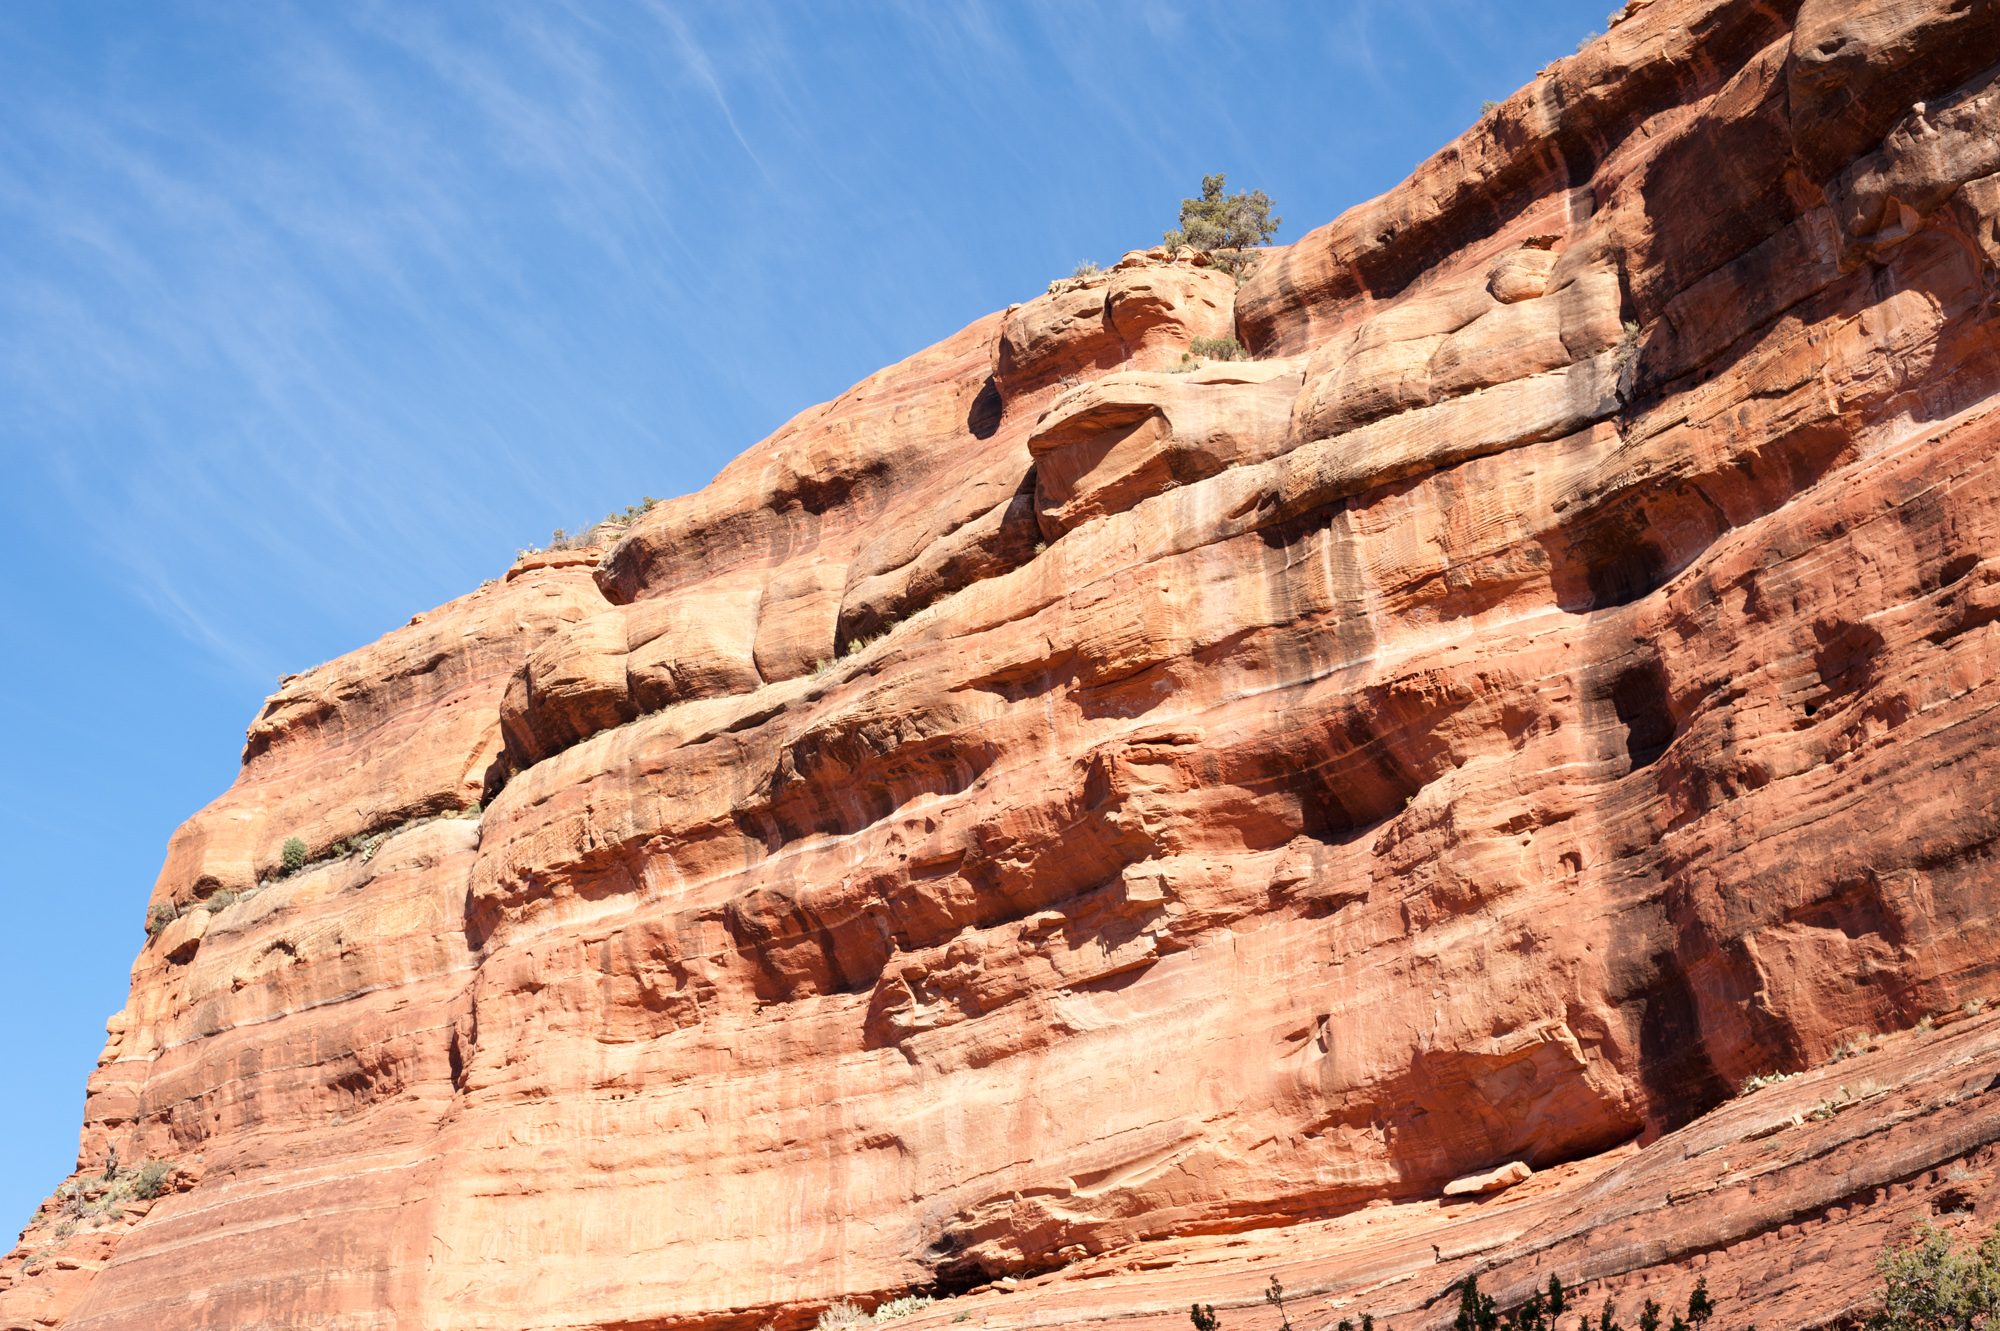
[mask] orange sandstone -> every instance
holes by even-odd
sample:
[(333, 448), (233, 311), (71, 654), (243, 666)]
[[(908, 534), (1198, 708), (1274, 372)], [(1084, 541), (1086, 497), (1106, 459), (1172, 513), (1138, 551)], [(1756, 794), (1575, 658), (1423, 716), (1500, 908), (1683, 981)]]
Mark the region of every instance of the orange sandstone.
[[(1144, 254), (977, 324), (794, 419), (697, 494), (657, 507), (605, 552), (547, 557), (281, 689), (253, 728), (239, 782), (175, 836), (153, 902), (179, 917), (147, 942), (91, 1087), (75, 1184), (146, 1159), (172, 1162), (162, 1195), (109, 1216), (54, 1197), (0, 1270), (0, 1327), (546, 1328), (801, 1327), (833, 1299), (952, 1294), (910, 1324), (1175, 1326), (1196, 1297), (1252, 1327), (1274, 1272), (1318, 1322), (1373, 1309), (1396, 1328), (1448, 1321), (1447, 1284), (1472, 1270), (1503, 1295), (1557, 1274), (1627, 1298), (1682, 1296), (1698, 1274), (1768, 1331), (1822, 1325), (1860, 1306), (1877, 1246), (1917, 1216), (1990, 1220), (2000, 1156), (2000, 1022), (1952, 1018), (1996, 994), (1999, 698), (2000, 6), (1939, 0), (1653, 0), (1496, 109), (1397, 188), (1270, 256), (1242, 287), (1182, 255)], [(1182, 370), (1190, 341), (1235, 331), (1257, 359)], [(271, 881), (290, 834), (322, 853), (360, 836), (367, 848)], [(1449, 1197), (1447, 1184), (1519, 1163), (1504, 1191)]]

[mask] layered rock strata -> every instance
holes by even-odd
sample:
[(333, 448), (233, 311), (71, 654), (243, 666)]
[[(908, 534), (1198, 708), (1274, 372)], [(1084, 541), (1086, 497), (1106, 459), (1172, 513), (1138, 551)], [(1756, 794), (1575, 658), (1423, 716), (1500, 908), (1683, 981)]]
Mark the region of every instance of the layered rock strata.
[[(1983, 0), (1654, 0), (1485, 116), (1401, 186), (1266, 258), (1243, 285), (1186, 254), (1145, 253), (970, 327), (788, 423), (697, 494), (653, 508), (608, 549), (553, 554), (281, 689), (252, 729), (238, 783), (176, 835), (154, 893), (152, 934), (90, 1089), (77, 1172), (0, 1271), (0, 1326), (530, 1328), (798, 1327), (837, 1297), (959, 1295), (923, 1319), (1076, 1324), (1250, 1298), (1275, 1269), (1333, 1316), (1366, 1303), (1400, 1328), (1449, 1320), (1439, 1291), (1470, 1269), (1505, 1290), (1559, 1273), (1607, 1288), (1681, 1290), (1698, 1270), (1767, 1331), (1825, 1323), (1864, 1298), (1873, 1243), (1914, 1214), (1983, 1215), (1999, 1130), (1985, 1091), (2000, 1066), (1984, 1016), (1846, 1059), (1861, 1039), (1961, 1013), (2000, 992), (1996, 927), (2000, 441), (2000, 6)], [(1444, 1203), (1447, 1184), (1519, 1162), (1528, 1181)], [(1235, 333), (1252, 360), (1201, 363), (1192, 341)], [(1743, 1098), (1750, 1077), (1809, 1073)], [(314, 861), (283, 874), (288, 836)]]

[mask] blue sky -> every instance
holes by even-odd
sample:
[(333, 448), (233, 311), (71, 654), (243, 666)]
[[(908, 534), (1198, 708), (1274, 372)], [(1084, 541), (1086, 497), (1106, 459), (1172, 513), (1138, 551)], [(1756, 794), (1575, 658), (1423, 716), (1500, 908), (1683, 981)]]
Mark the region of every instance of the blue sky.
[(147, 895), (172, 828), (231, 781), (244, 729), (278, 676), (348, 650), (502, 571), (516, 550), (638, 499), (687, 492), (794, 412), (1071, 270), (1155, 241), (1206, 171), (1273, 196), (1288, 240), (1389, 185), (1603, 21), (1611, 0), (1331, 0), (1218, 4), (490, 3), (193, 4), (10, 0), (0, 11), (0, 508), (13, 542), (0, 612), (0, 729), (12, 742), (1, 776), (0, 1058), (13, 1091), (0, 1100), (0, 1247), (68, 1170), (104, 1019), (121, 1005)]

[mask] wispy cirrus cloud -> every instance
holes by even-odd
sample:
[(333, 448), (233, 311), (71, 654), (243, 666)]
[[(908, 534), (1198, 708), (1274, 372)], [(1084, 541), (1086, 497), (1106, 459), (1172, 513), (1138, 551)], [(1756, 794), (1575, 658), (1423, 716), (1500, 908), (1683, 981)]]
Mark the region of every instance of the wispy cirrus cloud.
[[(1397, 63), (1419, 49), (1438, 68), (1481, 68), (1505, 38), (1470, 0), (1436, 0), (1411, 14), (1368, 0), (1319, 7), (1057, 4), (594, 5), (568, 2), (462, 7), (276, 5), (248, 13), (136, 8), (96, 30), (51, 6), (38, 22), (2, 13), (17, 73), (0, 90), (0, 444), (26, 456), (64, 506), (103, 518), (95, 549), (132, 585), (160, 588), (145, 604), (228, 660), (288, 663), (380, 628), (384, 601), (412, 608), (460, 585), (548, 525), (573, 523), (624, 491), (686, 489), (764, 428), (923, 339), (1036, 288), (1046, 267), (1149, 242), (1206, 169), (1272, 187), (1295, 220), (1352, 173), (1373, 121), (1422, 119)], [(253, 613), (274, 590), (330, 607), (317, 634)]]
[[(55, 489), (79, 510), (117, 514), (99, 540), (149, 606), (239, 670), (282, 656), (281, 632), (221, 630), (275, 577), (290, 595), (340, 604), (405, 575), (412, 552), (438, 556), (482, 505), (452, 498), (454, 471), (499, 460), (529, 491), (562, 491), (565, 478), (535, 442), (565, 430), (550, 401), (492, 369), (492, 358), (527, 364), (589, 404), (592, 356), (536, 317), (547, 275), (534, 272), (539, 229), (492, 216), (489, 199), (513, 191), (549, 204), (539, 215), (575, 233), (591, 264), (621, 285), (683, 304), (694, 252), (672, 219), (671, 184), (608, 82), (587, 31), (520, 10), (495, 45), (469, 47), (405, 17), (335, 32), (312, 24), (241, 34), (278, 78), (245, 80), (271, 131), (216, 137), (180, 87), (153, 88), (110, 104), (24, 96), (0, 134), (0, 210), (25, 242), (0, 259), (0, 340), (21, 426), (42, 433)], [(636, 414), (599, 396), (596, 412), (629, 439), (657, 437)], [(423, 346), (431, 382), (420, 382), (389, 348)], [(399, 66), (380, 57), (385, 42), (407, 57)]]

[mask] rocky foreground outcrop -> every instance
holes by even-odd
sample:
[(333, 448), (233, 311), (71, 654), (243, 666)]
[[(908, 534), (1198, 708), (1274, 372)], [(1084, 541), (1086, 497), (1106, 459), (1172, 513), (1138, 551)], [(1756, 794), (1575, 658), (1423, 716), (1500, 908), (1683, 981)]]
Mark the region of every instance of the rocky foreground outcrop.
[[(1915, 1217), (1992, 1217), (2000, 1158), (2000, 844), (2000, 0), (1654, 0), (1500, 105), (1401, 186), (1268, 257), (1242, 285), (1189, 255), (1143, 254), (983, 321), (796, 418), (698, 493), (654, 508), (607, 548), (545, 554), (354, 654), (286, 682), (252, 727), (238, 783), (173, 838), (131, 987), (90, 1087), (77, 1170), (0, 1267), (0, 1327), (523, 1329), (798, 1328), (834, 1300), (935, 1294), (911, 1326), (1182, 1325), (1188, 1301), (1215, 1302), (1233, 1331), (1278, 1323), (1258, 1294), (1280, 1273), (1303, 1331), (1371, 1310), (1400, 1331), (1448, 1320), (1447, 1285), (1471, 1270), (1504, 1295), (1557, 1274), (1626, 1299), (1680, 1297), (1699, 1274), (1731, 1314), (1772, 1331), (1834, 1322), (1866, 1299), (1874, 1251)], [(1203, 363), (1190, 344), (1235, 333), (1253, 359)]]

